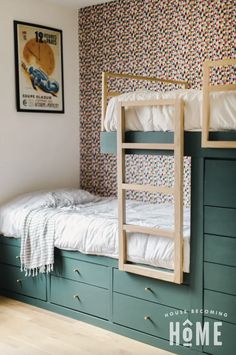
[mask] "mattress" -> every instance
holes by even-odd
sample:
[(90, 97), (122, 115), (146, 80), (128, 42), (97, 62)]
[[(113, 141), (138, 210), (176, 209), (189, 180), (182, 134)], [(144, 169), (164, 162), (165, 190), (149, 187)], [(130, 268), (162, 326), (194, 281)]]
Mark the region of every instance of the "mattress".
[[(82, 190), (73, 191), (74, 199), (68, 198), (70, 195), (67, 191), (67, 198), (64, 202), (60, 192), (56, 200), (50, 193), (30, 194), (19, 198), (5, 205), (0, 208), (0, 234), (10, 237), (20, 238), (22, 231), (22, 225), (26, 215), (34, 209), (39, 207), (50, 210), (50, 219), (41, 222), (49, 228), (45, 228), (45, 237), (47, 237), (46, 232), (50, 227), (49, 223), (53, 223), (55, 232), (54, 239), (54, 246), (61, 249), (67, 250), (78, 251), (82, 253), (107, 256), (113, 258), (118, 258), (118, 230), (117, 207), (117, 200), (112, 198), (100, 198), (90, 194)], [(157, 236), (135, 233), (128, 234), (128, 242), (127, 249), (129, 261), (137, 263), (146, 264), (162, 268), (173, 269), (174, 263), (174, 244), (172, 239)], [(173, 210), (173, 205), (167, 204), (150, 204), (128, 200), (127, 203), (127, 223), (169, 230), (173, 230), (174, 225)], [(184, 271), (189, 273), (190, 255), (190, 211), (187, 207), (184, 211)]]
[[(118, 107), (119, 102), (166, 99), (172, 99), (181, 98), (184, 102), (184, 122), (185, 130), (192, 131), (197, 131), (202, 129), (202, 91), (198, 90), (185, 89), (176, 91), (160, 92), (156, 92), (145, 90), (139, 90), (134, 92), (126, 93), (110, 99), (108, 105), (104, 122), (105, 131), (116, 131), (119, 116)], [(174, 131), (174, 110), (173, 106), (153, 106), (151, 107), (146, 107), (126, 108), (126, 131)], [(218, 131), (231, 130), (236, 130), (236, 91), (230, 91), (226, 92), (212, 92), (210, 95), (210, 130)]]

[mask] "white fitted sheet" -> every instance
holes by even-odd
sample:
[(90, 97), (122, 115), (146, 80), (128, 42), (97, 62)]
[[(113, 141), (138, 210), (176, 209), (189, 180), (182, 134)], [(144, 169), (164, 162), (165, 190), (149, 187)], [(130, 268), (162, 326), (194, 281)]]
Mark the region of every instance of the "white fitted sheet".
[[(182, 98), (184, 102), (184, 120), (185, 130), (201, 130), (202, 126), (202, 91), (198, 90), (185, 89), (181, 90), (162, 92), (157, 92), (145, 90), (139, 90), (134, 92), (126, 93), (110, 99), (108, 105), (104, 122), (105, 131), (116, 131), (119, 114), (118, 107), (118, 102), (137, 101), (147, 100), (170, 99)], [(174, 127), (174, 110), (173, 106), (157, 106), (155, 107), (146, 107), (126, 108), (126, 131), (173, 131)], [(236, 130), (236, 91), (230, 91), (226, 92), (214, 92), (210, 94), (210, 130), (218, 131), (227, 130)]]
[[(56, 207), (51, 202), (51, 198), (46, 195), (35, 196), (16, 200), (0, 208), (0, 233), (9, 237), (20, 237), (22, 230), (22, 222), (31, 209), (40, 206), (45, 209), (50, 208), (50, 217), (55, 210), (55, 215), (43, 223), (50, 223), (50, 220), (55, 224), (55, 246), (61, 249), (78, 251), (83, 253), (107, 256), (114, 258), (118, 258), (118, 234), (117, 211), (117, 200), (109, 198), (99, 198), (90, 194), (83, 196), (83, 203), (79, 200), (76, 205), (69, 204), (67, 200), (63, 208), (63, 203)], [(128, 260), (133, 262), (171, 269), (173, 269), (174, 263), (174, 245), (171, 239), (136, 233), (133, 233), (128, 236)], [(173, 214), (173, 206), (165, 204), (150, 204), (133, 201), (127, 201), (127, 223), (164, 229), (169, 230), (173, 230), (174, 223)], [(190, 209), (185, 209), (184, 214), (184, 271), (189, 273), (190, 255)]]

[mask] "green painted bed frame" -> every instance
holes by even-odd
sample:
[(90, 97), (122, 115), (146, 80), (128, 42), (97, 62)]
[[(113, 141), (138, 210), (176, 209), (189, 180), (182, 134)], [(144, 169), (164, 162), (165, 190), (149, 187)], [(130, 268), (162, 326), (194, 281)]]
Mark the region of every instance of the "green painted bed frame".
[[(26, 278), (20, 271), (19, 253), (20, 249), (20, 241), (12, 238), (0, 237), (0, 282), (1, 294), (17, 299), (21, 301), (75, 318), (169, 351), (178, 354), (190, 354), (195, 355), (203, 353), (215, 355), (234, 355), (236, 347), (236, 199), (236, 149), (202, 149), (200, 132), (185, 132), (185, 155), (192, 156), (191, 191), (191, 273), (184, 275), (184, 285), (177, 285), (119, 271), (117, 260), (105, 257), (86, 255), (76, 252), (69, 252), (55, 249), (55, 271), (50, 275), (41, 275), (35, 278)], [(171, 133), (151, 133), (129, 132), (126, 137), (127, 141), (167, 142), (173, 138)], [(195, 330), (196, 321), (204, 325), (204, 321), (209, 323), (210, 335), (209, 345), (198, 345)], [(114, 133), (101, 132), (101, 152), (114, 154), (116, 150)], [(180, 322), (180, 345), (171, 345), (169, 332), (170, 322), (174, 322), (174, 327), (178, 326), (176, 322)], [(192, 346), (187, 346), (182, 330), (187, 329), (182, 325), (187, 319), (191, 322), (190, 327), (193, 331)], [(221, 335), (222, 346), (213, 345), (213, 330), (215, 322), (222, 322)], [(216, 133), (213, 139), (236, 139), (236, 133)], [(209, 311), (205, 314), (201, 313), (202, 308)]]

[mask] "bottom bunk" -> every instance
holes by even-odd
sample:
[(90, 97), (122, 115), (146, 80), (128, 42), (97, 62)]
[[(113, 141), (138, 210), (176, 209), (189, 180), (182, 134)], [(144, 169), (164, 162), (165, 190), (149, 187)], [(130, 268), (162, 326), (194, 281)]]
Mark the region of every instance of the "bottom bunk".
[(203, 171), (203, 162), (199, 160), (192, 168), (196, 179), (192, 182), (193, 190), (192, 197), (195, 201), (191, 210), (191, 240), (190, 273), (184, 273), (184, 283), (180, 285), (124, 272), (118, 269), (118, 260), (110, 257), (83, 254), (76, 251), (67, 251), (56, 248), (54, 269), (51, 273), (30, 277), (20, 271), (20, 239), (0, 237), (0, 285), (1, 293), (10, 297), (72, 317), (99, 326), (157, 347), (165, 349), (177, 354), (195, 354), (201, 352), (202, 346), (194, 346), (190, 349), (182, 345), (184, 339), (180, 338), (180, 345), (170, 345), (169, 328), (170, 321), (175, 318), (183, 323), (188, 317), (193, 323), (196, 315), (191, 313), (191, 309), (202, 309), (202, 228), (201, 224), (202, 202), (201, 184)]
[[(118, 224), (117, 212), (118, 208), (117, 199), (99, 197), (82, 190), (73, 190), (67, 189), (48, 192), (37, 192), (21, 196), (10, 202), (0, 207), (0, 231), (3, 235), (20, 238), (22, 242), (21, 255), (22, 268), (33, 276), (45, 265), (46, 270), (53, 268), (53, 246), (65, 250), (78, 251), (85, 254), (100, 255), (118, 259), (119, 255)], [(126, 203), (127, 219), (127, 226), (136, 225), (138, 230), (127, 233), (127, 243), (128, 263), (149, 265), (153, 268), (165, 268), (170, 272), (174, 267), (174, 245), (173, 238), (163, 238), (162, 230), (174, 234), (174, 209), (171, 203), (146, 203), (127, 199)], [(190, 272), (190, 208), (184, 208), (183, 237), (183, 272)]]

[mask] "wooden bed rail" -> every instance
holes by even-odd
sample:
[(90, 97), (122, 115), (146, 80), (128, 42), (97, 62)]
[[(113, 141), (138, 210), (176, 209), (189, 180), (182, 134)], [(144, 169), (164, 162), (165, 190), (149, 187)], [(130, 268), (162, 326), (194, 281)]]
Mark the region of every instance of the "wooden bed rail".
[(181, 85), (185, 88), (188, 88), (188, 82), (186, 81), (179, 80), (175, 80), (160, 78), (149, 76), (127, 74), (108, 72), (103, 72), (102, 75), (102, 108), (101, 127), (101, 131), (104, 131), (104, 122), (106, 111), (108, 98), (120, 95), (123, 93), (116, 91), (109, 91), (108, 82), (110, 78), (118, 78), (149, 81), (153, 82), (157, 82), (167, 84)]
[(202, 138), (202, 148), (236, 148), (236, 141), (217, 141), (209, 140), (210, 115), (210, 93), (216, 91), (229, 91), (236, 90), (236, 84), (216, 85), (210, 85), (210, 71), (212, 67), (221, 67), (232, 66), (236, 65), (236, 59), (222, 59), (224, 60), (212, 61), (205, 61), (203, 64), (203, 115)]
[[(179, 99), (173, 100), (159, 100), (136, 102), (124, 102), (119, 104), (119, 118), (117, 136), (118, 195), (118, 220), (119, 242), (119, 269), (125, 271), (141, 275), (171, 282), (179, 284), (183, 283), (183, 170), (184, 148), (184, 109), (183, 101)], [(125, 107), (135, 106), (150, 106), (172, 105), (175, 109), (174, 144), (154, 144), (141, 143), (135, 144), (129, 143), (125, 143)], [(175, 163), (175, 181), (174, 188), (162, 187), (149, 185), (129, 184), (125, 182), (125, 149), (150, 149), (173, 150)], [(174, 231), (164, 230), (156, 228), (152, 228), (136, 225), (126, 224), (126, 190), (130, 189), (139, 191), (160, 192), (166, 194), (174, 194)], [(127, 233), (131, 232), (147, 234), (172, 239), (174, 243), (174, 271), (164, 271), (154, 268), (135, 264), (127, 263)]]

